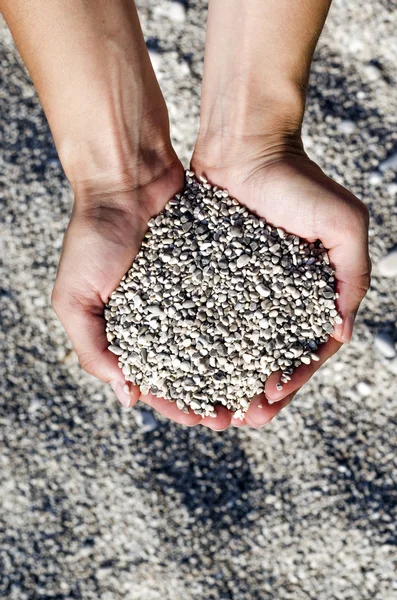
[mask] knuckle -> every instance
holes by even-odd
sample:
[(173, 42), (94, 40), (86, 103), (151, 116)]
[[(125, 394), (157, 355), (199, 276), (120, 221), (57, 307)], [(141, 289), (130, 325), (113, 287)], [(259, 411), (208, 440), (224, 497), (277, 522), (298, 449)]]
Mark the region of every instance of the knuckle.
[(371, 277), (369, 273), (362, 276), (361, 286), (360, 284), (361, 300), (365, 296), (370, 286), (371, 281)]
[(78, 354), (78, 361), (81, 368), (87, 373), (91, 375), (95, 376), (96, 372), (96, 362), (94, 358), (90, 357), (88, 357), (84, 354)]
[(369, 271), (364, 277), (364, 284), (365, 290), (366, 292), (369, 288), (371, 283), (371, 275)]
[(367, 235), (370, 218), (368, 208), (360, 200), (357, 204), (346, 206), (341, 216), (343, 215), (344, 226), (347, 233), (356, 237), (362, 237)]
[(362, 203), (361, 202), (359, 212), (361, 224), (363, 229), (366, 231), (368, 230), (370, 220), (370, 216), (369, 211), (366, 205)]
[(51, 304), (56, 313), (58, 313), (60, 308), (62, 305), (62, 293), (60, 289), (56, 283), (52, 291), (51, 298)]
[(348, 215), (347, 230), (348, 233), (356, 238), (361, 237), (364, 233), (366, 229), (365, 221), (359, 211), (353, 211), (355, 212)]

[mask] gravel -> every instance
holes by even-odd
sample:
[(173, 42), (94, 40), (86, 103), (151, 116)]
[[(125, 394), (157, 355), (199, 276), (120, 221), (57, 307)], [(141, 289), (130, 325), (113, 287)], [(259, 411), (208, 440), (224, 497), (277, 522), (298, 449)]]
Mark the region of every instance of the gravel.
[[(232, 429), (222, 433), (178, 426), (156, 415), (157, 428), (147, 432), (135, 421), (136, 410), (150, 410), (140, 404), (130, 411), (120, 407), (111, 390), (82, 372), (68, 341), (51, 308), (49, 299), (72, 203), (43, 113), (5, 27), (0, 27), (0, 206), (0, 357), (0, 597), (9, 600), (257, 600), (394, 600), (397, 594), (396, 563), (397, 526), (396, 477), (397, 358), (387, 359), (373, 344), (378, 330), (385, 330), (396, 339), (397, 277), (380, 277), (375, 265), (397, 245), (397, 170), (379, 171), (379, 165), (397, 149), (396, 3), (389, 0), (335, 0), (314, 61), (304, 134), (306, 150), (328, 173), (363, 199), (371, 211), (370, 250), (374, 266), (372, 287), (357, 316), (354, 339), (329, 360), (289, 406), (263, 430)], [(184, 164), (188, 165), (197, 129), (206, 3), (199, 0), (186, 1), (186, 21), (180, 24), (165, 17), (171, 3), (164, 0), (138, 0), (148, 46), (157, 54), (161, 85), (170, 108), (172, 137)], [(378, 65), (379, 78), (371, 82), (363, 68), (372, 62)], [(356, 388), (359, 381), (370, 384), (372, 393), (361, 396)], [(348, 119), (357, 126), (352, 133), (340, 131), (340, 123)], [(371, 173), (379, 174), (374, 185), (370, 182)]]
[(253, 397), (263, 392), (266, 381), (272, 372), (281, 371), (278, 391), (289, 380), (295, 367), (319, 360), (314, 351), (327, 340), (337, 317), (334, 273), (322, 242), (310, 243), (266, 223), (228, 195), (227, 191), (211, 185), (203, 178), (197, 180), (192, 171), (187, 171), (184, 191), (169, 201), (164, 210), (149, 222), (149, 228), (133, 264), (111, 296), (105, 310), (106, 328), (110, 351), (117, 355), (126, 380), (139, 385), (143, 395), (150, 391), (156, 396), (177, 402), (177, 407), (185, 412), (191, 409), (198, 415), (216, 417), (216, 405), (221, 404), (233, 411), (236, 418), (243, 418)]

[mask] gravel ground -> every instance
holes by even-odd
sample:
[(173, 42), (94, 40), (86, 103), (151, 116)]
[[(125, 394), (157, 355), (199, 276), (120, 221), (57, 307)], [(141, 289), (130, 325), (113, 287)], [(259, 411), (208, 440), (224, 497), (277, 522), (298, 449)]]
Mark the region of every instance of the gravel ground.
[[(150, 600), (274, 600), (391, 600), (397, 597), (396, 558), (397, 530), (396, 489), (396, 458), (397, 358), (385, 358), (383, 344), (373, 344), (379, 331), (385, 332), (388, 346), (397, 339), (397, 278), (379, 277), (376, 264), (397, 242), (397, 49), (395, 41), (397, 10), (395, 0), (336, 0), (314, 62), (305, 130), (307, 150), (329, 173), (365, 200), (371, 212), (371, 253), (375, 267), (372, 287), (360, 312), (353, 341), (331, 360), (286, 410), (264, 430), (235, 429), (219, 434), (201, 428), (185, 429), (140, 408), (123, 410), (105, 387), (80, 370), (68, 340), (50, 307), (49, 300), (64, 232), (71, 209), (71, 197), (37, 98), (4, 25), (0, 26), (0, 194), (1, 199), (0, 274), (1, 314), (0, 407), (0, 597), (15, 600), (53, 599)], [(189, 0), (186, 13), (173, 1), (140, 0), (138, 4), (149, 46), (170, 109), (173, 139), (186, 165), (197, 131), (206, 3), (202, 0)]]

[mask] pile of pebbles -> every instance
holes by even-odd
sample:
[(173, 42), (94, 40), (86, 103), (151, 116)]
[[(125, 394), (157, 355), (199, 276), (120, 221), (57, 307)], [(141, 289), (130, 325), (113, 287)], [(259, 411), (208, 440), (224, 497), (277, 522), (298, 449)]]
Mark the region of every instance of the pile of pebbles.
[(192, 171), (186, 171), (185, 189), (168, 202), (164, 210), (149, 222), (149, 228), (133, 264), (111, 296), (105, 310), (106, 330), (110, 351), (116, 354), (126, 380), (138, 385), (143, 395), (149, 393), (176, 402), (179, 409), (205, 416), (216, 416), (216, 404), (220, 403), (235, 413), (234, 417), (243, 418), (252, 398), (263, 391), (266, 380), (272, 372), (282, 371), (279, 387), (289, 380), (294, 369), (319, 358), (315, 353), (319, 345), (326, 342), (336, 323), (342, 322), (335, 306), (335, 279), (327, 253), (320, 241), (310, 243), (270, 225), (250, 212), (226, 191), (210, 184), (204, 178), (196, 179)]

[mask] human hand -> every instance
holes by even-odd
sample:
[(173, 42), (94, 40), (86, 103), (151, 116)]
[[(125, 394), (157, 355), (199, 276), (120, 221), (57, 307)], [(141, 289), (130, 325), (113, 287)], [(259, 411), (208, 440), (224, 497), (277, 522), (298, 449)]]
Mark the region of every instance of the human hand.
[[(76, 198), (71, 220), (64, 239), (62, 254), (52, 298), (54, 308), (69, 336), (84, 370), (103, 381), (110, 384), (119, 400), (126, 407), (133, 406), (140, 399), (171, 420), (189, 426), (211, 421), (211, 426), (216, 429), (224, 429), (230, 420), (227, 410), (221, 407), (216, 418), (202, 418), (192, 412), (186, 414), (177, 408), (176, 404), (150, 394), (141, 396), (138, 386), (127, 384), (118, 363), (117, 357), (108, 350), (108, 342), (105, 333), (104, 307), (109, 297), (131, 265), (139, 249), (150, 219), (161, 211), (169, 199), (183, 187), (184, 175), (182, 166), (175, 160), (167, 169), (154, 179), (136, 188), (114, 183), (101, 183), (100, 188), (81, 193)], [(129, 390), (126, 394), (126, 384)]]
[[(164, 171), (140, 185), (126, 184), (120, 181), (102, 182), (99, 186), (76, 193), (73, 213), (64, 239), (62, 253), (52, 298), (54, 309), (68, 333), (83, 369), (103, 381), (110, 384), (121, 403), (126, 407), (133, 406), (138, 400), (140, 395), (138, 386), (129, 385), (129, 394), (125, 390), (126, 382), (115, 355), (109, 351), (105, 333), (104, 306), (109, 296), (131, 265), (143, 239), (149, 219), (160, 211), (172, 195), (183, 186), (183, 168), (175, 159)], [(189, 421), (189, 415), (178, 412), (179, 423)]]
[[(266, 382), (265, 393), (252, 400), (244, 422), (254, 427), (262, 427), (290, 402), (302, 385), (308, 381), (318, 368), (346, 342), (351, 338), (355, 314), (369, 286), (370, 274), (370, 262), (368, 252), (368, 212), (363, 203), (347, 190), (329, 178), (305, 154), (299, 139), (282, 148), (274, 139), (249, 141), (236, 138), (214, 144), (214, 140), (198, 139), (192, 162), (192, 169), (199, 175), (203, 175), (212, 183), (226, 189), (253, 212), (262, 217), (273, 226), (280, 227), (309, 241), (320, 239), (328, 250), (330, 260), (335, 272), (338, 295), (337, 307), (344, 323), (335, 326), (334, 332), (328, 342), (320, 347), (317, 353), (321, 359), (308, 365), (302, 365), (295, 370), (290, 381), (280, 391), (275, 387), (280, 378), (280, 373), (273, 373)], [(245, 424), (230, 415), (231, 421), (236, 427)]]

